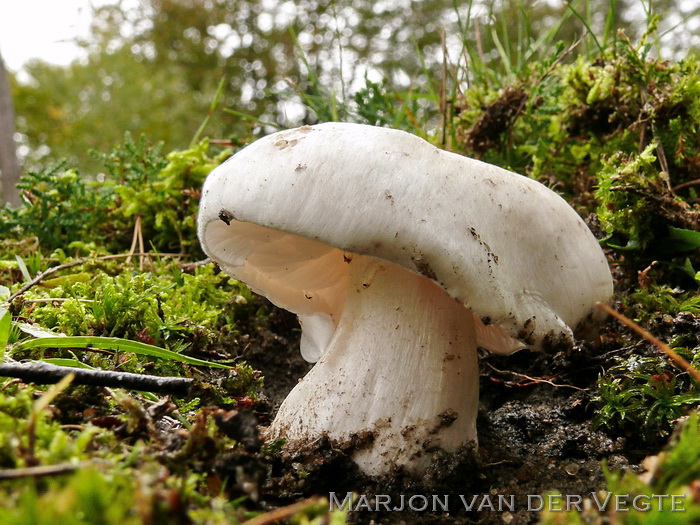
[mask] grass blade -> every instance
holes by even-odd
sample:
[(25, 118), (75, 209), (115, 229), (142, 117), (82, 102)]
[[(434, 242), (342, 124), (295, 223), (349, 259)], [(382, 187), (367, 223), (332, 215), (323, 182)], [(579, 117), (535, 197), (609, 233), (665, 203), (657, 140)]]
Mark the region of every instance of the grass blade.
[(230, 366), (182, 355), (156, 346), (134, 341), (111, 337), (81, 336), (72, 336), (70, 337), (46, 337), (25, 341), (19, 344), (12, 350), (13, 354), (31, 349), (46, 348), (95, 348), (105, 350), (131, 352), (135, 354), (181, 362), (193, 365), (230, 369)]
[(265, 127), (271, 127), (278, 130), (284, 129), (284, 127), (274, 122), (261, 120), (261, 119), (253, 115), (243, 112), (229, 108), (225, 108), (223, 111), (226, 113), (236, 116), (255, 123)]
[(10, 312), (6, 308), (0, 307), (0, 363), (4, 361), (5, 351), (6, 346), (9, 339), (11, 328), (11, 316)]
[(93, 370), (95, 368), (82, 362), (77, 359), (69, 358), (47, 358), (42, 360), (43, 362), (57, 366), (77, 368)]
[(605, 51), (603, 47), (600, 43), (598, 39), (595, 35), (587, 21), (584, 18), (573, 6), (572, 3), (567, 3), (567, 6), (571, 11), (579, 20), (585, 27), (596, 46), (600, 54), (604, 55)]
[(218, 85), (217, 90), (207, 113), (207, 114), (197, 130), (190, 143), (190, 148), (193, 148), (198, 142), (200, 136), (207, 125), (218, 104), (222, 94), (225, 85), (226, 77), (223, 77)]

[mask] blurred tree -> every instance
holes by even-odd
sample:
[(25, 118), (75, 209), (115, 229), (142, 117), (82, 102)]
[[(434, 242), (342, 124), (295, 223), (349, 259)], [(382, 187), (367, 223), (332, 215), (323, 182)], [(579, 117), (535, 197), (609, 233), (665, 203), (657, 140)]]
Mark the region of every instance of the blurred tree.
[(17, 186), (20, 176), (20, 167), (18, 163), (14, 138), (15, 132), (15, 118), (10, 87), (1, 53), (0, 56), (0, 170), (2, 191), (0, 194), (1, 200), (0, 204), (8, 203), (14, 207), (19, 207), (20, 201)]
[[(435, 115), (446, 75), (454, 85), (510, 75), (517, 77), (532, 58), (557, 56), (552, 51), (561, 40), (565, 49), (589, 28), (600, 39), (615, 38), (617, 27), (625, 27), (632, 39), (647, 26), (643, 23), (624, 23), (641, 4), (636, 0), (592, 0), (562, 3), (503, 0), (492, 2), (437, 0), (142, 0), (135, 6), (122, 0), (96, 9), (91, 38), (82, 43), (88, 52), (87, 59), (61, 68), (36, 61), (25, 68), (30, 80), (15, 86), (17, 126), (27, 151), (26, 167), (40, 167), (52, 159), (65, 158), (88, 174), (98, 172), (100, 165), (85, 153), (90, 149), (107, 151), (129, 130), (135, 137), (144, 132), (152, 141), (164, 141), (166, 150), (187, 147), (206, 114), (222, 78), (226, 80), (220, 105), (250, 117), (243, 118), (215, 110), (204, 133), (217, 138), (248, 136), (255, 121), (286, 127), (331, 118), (344, 118), (342, 104), (335, 114), (310, 111), (309, 97), (322, 91), (326, 98), (347, 102), (371, 80), (387, 91), (409, 95), (415, 92), (430, 94), (429, 110)], [(450, 64), (460, 63), (458, 68), (443, 68), (444, 49)], [(661, 4), (673, 9), (673, 0), (664, 0)], [(586, 41), (575, 52), (586, 52)], [(646, 12), (634, 15), (645, 20)]]
[[(87, 59), (63, 68), (36, 61), (25, 67), (30, 80), (15, 87), (18, 126), (28, 153), (26, 167), (41, 168), (53, 159), (64, 158), (92, 174), (100, 169), (98, 162), (87, 155), (89, 149), (107, 150), (129, 130), (135, 137), (144, 132), (152, 141), (164, 141), (166, 149), (187, 146), (209, 108), (221, 78), (226, 78), (222, 104), (245, 114), (283, 126), (315, 120), (302, 106), (300, 97), (309, 79), (318, 75), (320, 83), (339, 93), (364, 85), (364, 77), (371, 72), (377, 81), (384, 77), (400, 89), (425, 80), (422, 52), (431, 57), (440, 49), (440, 15), (453, 9), (449, 0), (382, 2), (359, 0), (343, 7), (327, 1), (187, 0), (142, 0), (135, 9), (126, 9), (121, 1), (97, 9), (91, 38), (82, 43), (88, 52)], [(252, 122), (218, 112), (209, 121), (206, 134), (217, 137), (248, 135)]]

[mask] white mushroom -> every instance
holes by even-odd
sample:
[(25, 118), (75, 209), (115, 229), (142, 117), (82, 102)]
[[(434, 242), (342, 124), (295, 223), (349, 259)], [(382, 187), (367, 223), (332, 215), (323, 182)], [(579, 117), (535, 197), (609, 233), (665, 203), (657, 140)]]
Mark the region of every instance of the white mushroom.
[(300, 351), (307, 360), (318, 362), (286, 398), (269, 430), (270, 437), (283, 436), (290, 443), (302, 443), (324, 434), (342, 441), (361, 431), (370, 431), (375, 439), (352, 457), (364, 472), (377, 476), (397, 464), (417, 474), (426, 468), (435, 446), (451, 452), (477, 438), (475, 423), (478, 400), (477, 345), (502, 354), (526, 347), (538, 350), (549, 342), (572, 341), (572, 329), (593, 321), (595, 301), (607, 301), (613, 292), (610, 272), (599, 244), (574, 210), (557, 194), (533, 180), (484, 163), (438, 149), (418, 137), (400, 131), (354, 124), (329, 123), (274, 133), (243, 149), (209, 175), (203, 189), (199, 219), (199, 235), (204, 251), (228, 273), (277, 305), (299, 315), (303, 331)]

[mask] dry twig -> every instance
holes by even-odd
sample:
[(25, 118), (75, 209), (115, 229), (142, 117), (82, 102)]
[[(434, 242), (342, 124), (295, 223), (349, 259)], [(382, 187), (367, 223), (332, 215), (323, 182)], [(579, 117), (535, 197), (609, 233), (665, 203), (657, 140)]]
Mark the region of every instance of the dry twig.
[(311, 497), (290, 505), (272, 510), (245, 522), (243, 525), (266, 525), (274, 523), (292, 516), (297, 513), (302, 511), (324, 500), (323, 498), (317, 497)]
[(176, 395), (184, 395), (188, 393), (193, 380), (189, 378), (171, 377), (162, 377), (122, 372), (86, 369), (58, 366), (39, 361), (28, 363), (12, 363), (0, 364), (0, 376), (19, 378), (25, 381), (40, 384), (53, 384), (70, 374), (74, 375), (74, 384), (122, 388)]
[(0, 480), (5, 480), (18, 479), (30, 477), (34, 478), (68, 473), (88, 465), (88, 463), (79, 464), (69, 463), (63, 463), (61, 464), (10, 469), (0, 469)]

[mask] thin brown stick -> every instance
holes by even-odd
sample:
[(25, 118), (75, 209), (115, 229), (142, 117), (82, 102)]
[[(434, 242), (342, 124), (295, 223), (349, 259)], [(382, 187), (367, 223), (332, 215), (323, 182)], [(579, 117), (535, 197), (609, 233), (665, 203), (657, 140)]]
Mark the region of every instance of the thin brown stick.
[(442, 120), (441, 141), (441, 145), (445, 147), (447, 139), (447, 129), (449, 118), (447, 96), (447, 74), (448, 52), (446, 44), (446, 40), (445, 31), (441, 29), (440, 34), (443, 57), (441, 69), (441, 80), (439, 96), (439, 108)]
[(323, 498), (317, 497), (311, 497), (290, 505), (267, 512), (243, 523), (243, 525), (266, 525), (274, 523), (292, 516), (297, 513), (302, 511), (324, 500)]
[(209, 142), (212, 145), (231, 147), (235, 145), (234, 141), (229, 139), (210, 139)]
[(139, 256), (139, 270), (143, 270), (143, 266), (144, 258), (143, 254), (144, 250), (144, 246), (143, 239), (141, 223), (141, 214), (136, 217), (133, 233), (132, 239), (132, 243), (130, 247), (129, 254), (125, 262), (128, 264), (131, 262), (131, 258), (135, 255), (137, 243), (139, 248), (140, 255)]
[(700, 179), (693, 179), (695, 180), (688, 181), (677, 185), (673, 187), (671, 191), (675, 193), (676, 192), (681, 189), (694, 186), (696, 185), (700, 185)]
[(481, 37), (480, 27), (478, 22), (478, 18), (475, 18), (474, 21), (475, 34), (475, 38), (477, 46), (477, 51), (480, 61), (484, 64), (486, 63), (484, 50), (482, 42)]
[(89, 464), (85, 462), (81, 464), (67, 463), (52, 465), (30, 467), (11, 469), (0, 469), (0, 480), (8, 480), (32, 477), (41, 477), (68, 473), (84, 467)]
[(136, 223), (134, 227), (132, 238), (132, 242), (125, 263), (130, 264), (132, 256), (136, 250), (137, 241), (138, 237), (137, 226), (139, 222), (139, 218), (137, 217)]
[(85, 261), (81, 259), (50, 268), (35, 277), (35, 278), (28, 282), (16, 292), (9, 297), (9, 301), (10, 303), (13, 299), (22, 294), (32, 287), (39, 283), (46, 278), (46, 277), (63, 269), (67, 269), (84, 263)]
[(651, 343), (668, 356), (674, 363), (678, 367), (689, 373), (697, 382), (700, 386), (700, 373), (686, 360), (667, 345), (654, 336), (646, 330), (630, 319), (608, 306), (602, 303), (596, 303), (596, 305), (607, 313)]

